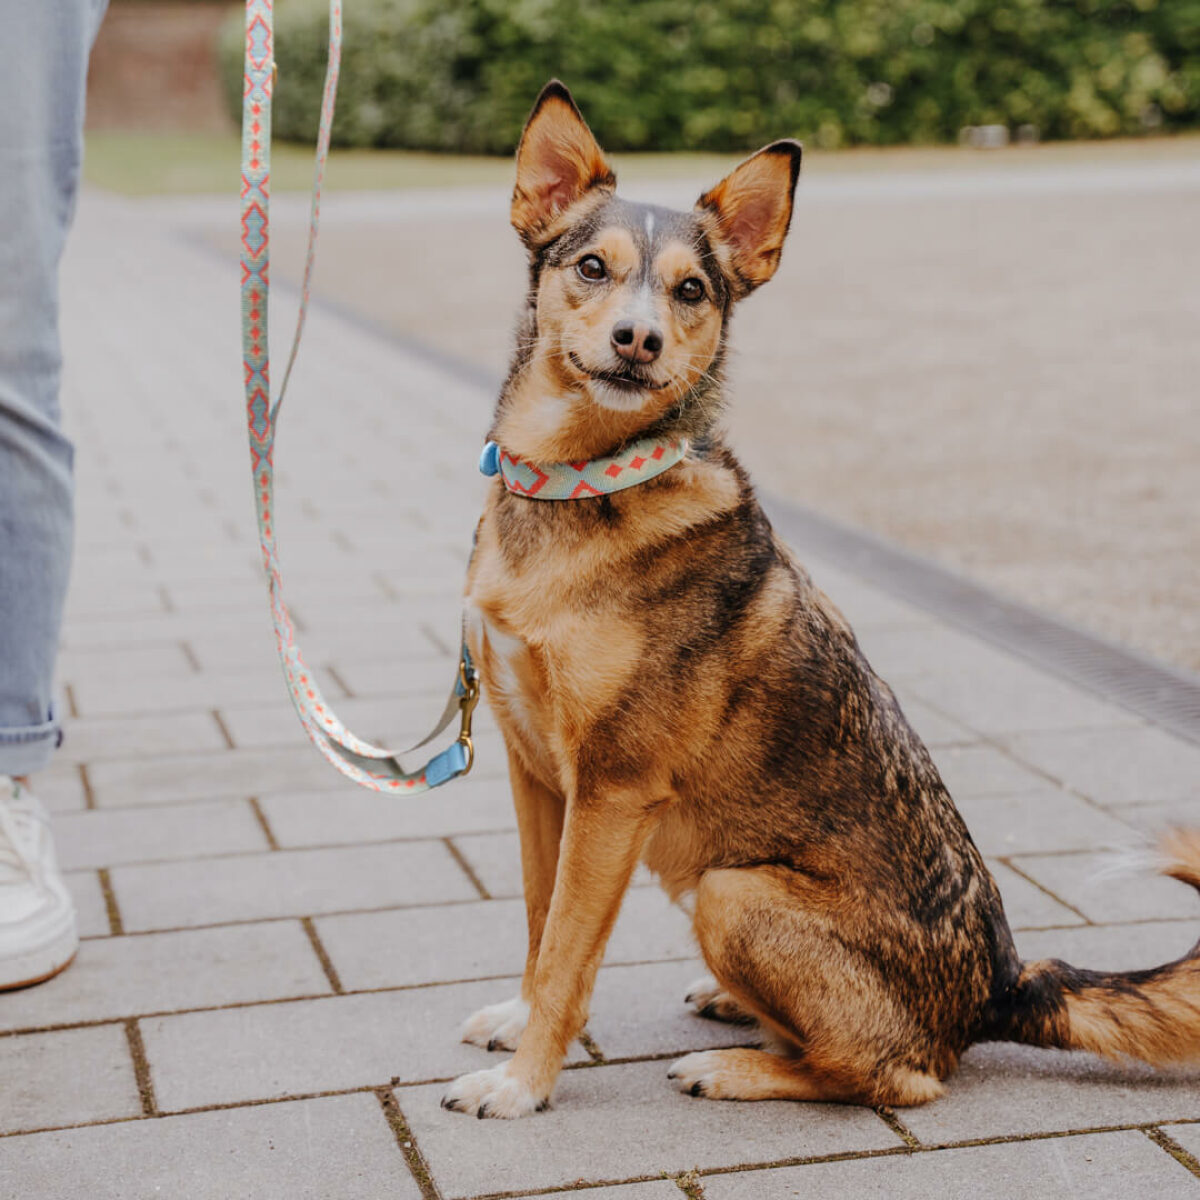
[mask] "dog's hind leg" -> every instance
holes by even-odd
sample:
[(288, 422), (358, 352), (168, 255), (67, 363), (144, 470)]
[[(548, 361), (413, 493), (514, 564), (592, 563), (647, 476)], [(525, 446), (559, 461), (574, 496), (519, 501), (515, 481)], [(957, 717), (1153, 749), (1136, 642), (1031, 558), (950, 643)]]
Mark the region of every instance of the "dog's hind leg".
[(757, 1017), (766, 1032), (777, 1036), (782, 1053), (744, 1048), (693, 1053), (675, 1063), (668, 1074), (684, 1092), (712, 1098), (820, 1100), (903, 1106), (924, 1103), (942, 1093), (937, 1075), (921, 1066), (922, 1033), (890, 994), (875, 967), (834, 933), (828, 913), (838, 907), (807, 878), (782, 865), (707, 871), (698, 885), (694, 923), (701, 949), (720, 986), (742, 1010)]

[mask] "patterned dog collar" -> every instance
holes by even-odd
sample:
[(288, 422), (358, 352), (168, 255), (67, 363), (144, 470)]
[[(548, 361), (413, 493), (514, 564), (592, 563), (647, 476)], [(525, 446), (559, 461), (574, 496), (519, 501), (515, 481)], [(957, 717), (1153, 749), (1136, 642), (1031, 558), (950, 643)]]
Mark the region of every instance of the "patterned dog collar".
[(547, 500), (576, 500), (611, 494), (644, 482), (661, 474), (684, 458), (688, 449), (688, 440), (645, 438), (631, 444), (618, 455), (571, 463), (533, 464), (504, 451), (493, 440), (485, 444), (478, 467), (485, 476), (500, 475), (509, 492), (528, 498)]

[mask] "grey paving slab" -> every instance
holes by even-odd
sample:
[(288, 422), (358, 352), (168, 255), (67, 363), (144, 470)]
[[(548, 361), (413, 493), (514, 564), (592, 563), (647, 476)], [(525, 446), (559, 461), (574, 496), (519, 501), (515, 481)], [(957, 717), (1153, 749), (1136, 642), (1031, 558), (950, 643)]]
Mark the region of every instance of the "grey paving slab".
[[(240, 613), (253, 610), (265, 602), (266, 590), (265, 577), (216, 581), (204, 579), (176, 580), (163, 588), (171, 609), (185, 616), (195, 613), (232, 611)], [(367, 587), (371, 587), (369, 579), (365, 583)]]
[[(889, 683), (901, 682), (906, 688), (917, 689), (916, 679), (965, 677), (981, 688), (986, 688), (990, 675), (1012, 669), (1015, 665), (1013, 659), (1000, 650), (962, 632), (931, 620), (926, 614), (923, 625), (916, 627), (866, 629), (857, 632), (861, 648), (874, 670)], [(1021, 668), (1032, 682), (1044, 677), (1033, 668), (1022, 664)]]
[[(386, 745), (404, 748), (423, 737), (436, 722), (445, 701), (445, 695), (435, 694), (424, 697), (352, 699), (336, 704), (338, 715), (346, 725), (365, 737), (386, 739)], [(250, 708), (227, 708), (222, 710), (222, 717), (236, 747), (253, 749), (302, 743), (307, 740), (294, 710), (281, 686), (275, 703), (257, 705)], [(443, 690), (449, 693), (450, 681)]]
[(1200, 1183), (1139, 1131), (1122, 1131), (821, 1164), (706, 1177), (703, 1181), (706, 1200), (778, 1200), (819, 1195), (826, 1200), (925, 1200), (932, 1195), (950, 1200), (972, 1200), (988, 1194), (1010, 1200), (1123, 1200), (1133, 1196), (1181, 1197), (1200, 1193)]
[(1132, 804), (1110, 805), (1109, 810), (1114, 816), (1142, 831), (1153, 839), (1159, 834), (1169, 829), (1194, 827), (1200, 824), (1200, 789), (1194, 797), (1163, 804)]
[(197, 1200), (228, 1200), (232, 1197), (281, 1198), (289, 1200), (375, 1200), (384, 1195), (401, 1200), (419, 1200), (420, 1193), (374, 1095), (355, 1094), (58, 1131), (0, 1140), (0, 1172), (15, 1196), (52, 1196), (57, 1200), (150, 1200), (168, 1196)]
[(1024, 664), (1011, 661), (980, 673), (943, 671), (911, 680), (910, 686), (918, 694), (977, 730), (992, 735), (1005, 735), (1034, 730), (1099, 729), (1113, 727), (1136, 728), (1140, 720), (1125, 709), (1112, 705)]
[[(491, 896), (500, 898), (523, 895), (523, 886), (518, 835), (514, 832), (456, 836), (454, 840), (457, 847), (471, 865)], [(647, 886), (654, 883), (653, 877), (644, 865), (638, 864), (631, 887)]]
[(962, 723), (954, 720), (898, 685), (893, 685), (893, 689), (909, 723), (928, 748), (935, 749), (952, 746), (964, 746), (979, 741), (979, 734)]
[(463, 783), (413, 797), (386, 798), (354, 787), (333, 792), (263, 795), (258, 800), (280, 847), (295, 847), (342, 844), (393, 839), (450, 836), (464, 833), (514, 830), (515, 816), (506, 780), (484, 780), (481, 787)]
[(90, 580), (73, 580), (66, 606), (66, 619), (78, 618), (137, 615), (170, 611), (154, 579), (144, 571), (135, 576), (130, 574)]
[(1194, 1157), (1200, 1160), (1200, 1124), (1165, 1125), (1164, 1130), (1169, 1136)]
[(1102, 804), (1155, 804), (1200, 798), (1200, 748), (1154, 728), (1145, 727), (1119, 731), (1024, 735), (1011, 740), (1012, 749), (1022, 759), (1036, 766)]
[(883, 630), (901, 628), (928, 628), (931, 623), (926, 613), (811, 554), (806, 552), (799, 555), (800, 561), (818, 586), (839, 608), (850, 621), (857, 633), (878, 629)]
[(475, 899), (477, 891), (441, 842), (424, 842), (306, 850), (292, 850), (253, 855), (116, 867), (110, 877), (128, 932), (330, 912)]
[(176, 713), (159, 716), (141, 716), (67, 720), (64, 725), (64, 742), (58, 754), (64, 763), (88, 763), (139, 756), (187, 754), (199, 751), (224, 749), (226, 743), (216, 722), (210, 713)]
[(328, 993), (331, 989), (311, 944), (298, 922), (271, 922), (244, 926), (85, 940), (71, 968), (36, 988), (0, 995), (0, 1029), (17, 1029), (119, 1018), (151, 1013)]
[(901, 1118), (918, 1139), (929, 1144), (1043, 1132), (1074, 1130), (1176, 1119), (1200, 1120), (1200, 1073), (1194, 1069), (1158, 1073), (1138, 1063), (1114, 1064), (1088, 1054), (1036, 1049), (1022, 1046), (992, 1044), (973, 1047), (964, 1057), (958, 1073), (947, 1082), (947, 1096), (924, 1107), (904, 1109)]
[[(391, 1080), (410, 1082), (449, 1078), (494, 1064), (502, 1057), (459, 1041), (462, 1022), (481, 1007), (505, 998), (504, 988), (491, 981), (288, 1002), (148, 1018), (140, 1023), (160, 1108), (165, 1111), (387, 1084)], [(570, 1056), (573, 1061), (588, 1062), (586, 1052), (575, 1046)]]
[(66, 869), (264, 850), (268, 848), (267, 838), (247, 801), (226, 800), (142, 809), (93, 810), (57, 817), (53, 827), (60, 863)]
[(709, 973), (701, 958), (681, 962), (605, 966), (599, 971), (591, 1005), (587, 1029), (605, 1057), (609, 1060), (686, 1053), (690, 1051), (758, 1043), (762, 1035), (755, 1028), (718, 1022), (698, 1017), (683, 1001), (690, 985)]
[(335, 657), (332, 661), (339, 675), (353, 694), (361, 696), (431, 696), (440, 694), (446, 688), (447, 672), (453, 673), (454, 663), (450, 656), (439, 654), (430, 646), (425, 657), (412, 657), (403, 660), (379, 656), (370, 658)]
[(76, 906), (77, 930), (81, 938), (102, 937), (110, 935), (111, 927), (106, 902), (96, 870), (64, 872), (64, 879)]
[(70, 657), (102, 653), (118, 657), (149, 647), (161, 648), (166, 647), (178, 648), (188, 629), (174, 614), (164, 613), (142, 616), (136, 618), (80, 619), (64, 622), (60, 644)]
[[(436, 982), (521, 975), (528, 947), (524, 902), (516, 898), (432, 907), (318, 917), (314, 924), (345, 986), (349, 989), (404, 986)], [(606, 963), (649, 961), (693, 956), (696, 952), (688, 918), (656, 889), (638, 889), (628, 894), (606, 950)]]
[(1109, 853), (1067, 854), (1013, 858), (1015, 865), (1092, 920), (1099, 923), (1193, 917), (1200, 918), (1200, 898), (1194, 890), (1181, 883), (1154, 874), (1144, 865), (1129, 865), (1123, 856)]
[(485, 1192), (556, 1187), (579, 1182), (609, 1182), (687, 1170), (896, 1146), (900, 1139), (869, 1110), (846, 1106), (782, 1103), (733, 1104), (701, 1100), (680, 1094), (666, 1078), (667, 1063), (653, 1062), (569, 1070), (561, 1076), (550, 1111), (517, 1121), (480, 1121), (440, 1109), (441, 1085), (397, 1090), (398, 1101), (446, 1200)]
[(142, 1107), (124, 1026), (113, 1025), (0, 1038), (0, 1133), (36, 1129), (141, 1115)]
[(1083, 926), (1067, 929), (1018, 931), (1014, 936), (1018, 952), (1024, 960), (1058, 958), (1087, 969), (1111, 971), (1132, 971), (1156, 966), (1184, 956), (1195, 944), (1200, 922), (1190, 921), (1160, 921), (1119, 925)]
[(39, 772), (36, 778), (36, 793), (46, 810), (52, 814), (79, 811), (87, 806), (87, 796), (78, 767), (56, 765), (45, 771)]
[[(203, 671), (227, 671), (252, 668), (266, 671), (273, 666), (278, 670), (278, 659), (269, 622), (261, 619), (248, 622), (238, 614), (199, 614), (177, 624), (190, 652)], [(310, 655), (311, 662), (321, 661)]]
[[(666, 1180), (654, 1180), (607, 1187), (589, 1188), (585, 1192), (587, 1200), (678, 1200), (683, 1193), (673, 1182)], [(552, 1193), (540, 1193), (528, 1200), (550, 1200), (551, 1196), (556, 1200), (562, 1200), (564, 1193), (560, 1191)]]
[(164, 677), (182, 680), (195, 675), (195, 670), (179, 643), (135, 645), (111, 649), (64, 649), (60, 655), (57, 666), (59, 677), (74, 688), (86, 688), (87, 692), (98, 695), (106, 687), (113, 686), (137, 688), (139, 679), (156, 683)]
[(1009, 924), (1013, 929), (1081, 925), (1086, 923), (1083, 917), (1001, 862), (993, 859), (986, 863), (998, 885)]
[(957, 806), (965, 819), (974, 840), (984, 854), (998, 856), (1034, 852), (1127, 847), (1143, 840), (1129, 824), (1066, 791), (1046, 785), (1038, 790), (1015, 795), (959, 796)]
[[(199, 711), (277, 702), (287, 694), (280, 668), (268, 664), (258, 670), (214, 672), (210, 671), (154, 676), (133, 676), (102, 680), (87, 680), (72, 685), (77, 711), (84, 717)], [(332, 700), (343, 694), (334, 685), (327, 693)], [(327, 679), (322, 681), (324, 690)]]
[(1032, 791), (1047, 784), (1045, 776), (1021, 764), (991, 745), (940, 748), (931, 755), (947, 787), (955, 799), (977, 795), (1008, 794)]
[(527, 948), (524, 903), (507, 900), (409, 910), (351, 914), (316, 918), (315, 927), (345, 987), (352, 989), (405, 986), (445, 981), (521, 976)]
[(303, 746), (263, 751), (233, 751), (154, 758), (131, 757), (89, 764), (89, 775), (98, 807), (167, 803), (201, 799), (247, 796), (263, 792), (290, 790), (329, 790), (333, 770), (316, 752)]
[(621, 913), (608, 944), (605, 961), (610, 963), (653, 961), (693, 957), (698, 951), (692, 932), (691, 918), (678, 906), (672, 903), (659, 887), (630, 888), (623, 902)]

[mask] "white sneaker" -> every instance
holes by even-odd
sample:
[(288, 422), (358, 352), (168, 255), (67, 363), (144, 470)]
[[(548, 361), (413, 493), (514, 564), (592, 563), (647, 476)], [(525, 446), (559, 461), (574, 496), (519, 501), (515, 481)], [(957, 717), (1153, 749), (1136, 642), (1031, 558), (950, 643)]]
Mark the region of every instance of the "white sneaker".
[(27, 787), (6, 776), (0, 776), (0, 991), (40, 983), (64, 969), (72, 960), (78, 947), (74, 903), (59, 873), (45, 809)]

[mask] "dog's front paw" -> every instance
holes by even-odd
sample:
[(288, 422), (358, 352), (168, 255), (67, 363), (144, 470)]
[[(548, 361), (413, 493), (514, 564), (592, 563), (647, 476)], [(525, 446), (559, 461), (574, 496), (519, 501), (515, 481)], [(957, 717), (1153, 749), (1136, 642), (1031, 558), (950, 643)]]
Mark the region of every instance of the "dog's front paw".
[(668, 1071), (668, 1079), (672, 1080), (680, 1091), (691, 1095), (719, 1099), (724, 1095), (721, 1086), (721, 1059), (719, 1051), (708, 1051), (689, 1054), (673, 1063)]
[(693, 983), (685, 996), (685, 1003), (691, 1006), (698, 1016), (727, 1023), (752, 1025), (756, 1023), (755, 1018), (740, 1007), (730, 994), (723, 991), (713, 977), (702, 977)]
[(510, 1000), (485, 1007), (470, 1016), (462, 1027), (461, 1040), (489, 1050), (515, 1050), (529, 1018), (529, 1005), (518, 996)]
[(507, 1060), (496, 1067), (461, 1076), (450, 1085), (441, 1101), (442, 1107), (482, 1118), (517, 1118), (548, 1108), (549, 1096), (537, 1096), (518, 1078), (511, 1074), (511, 1060)]

